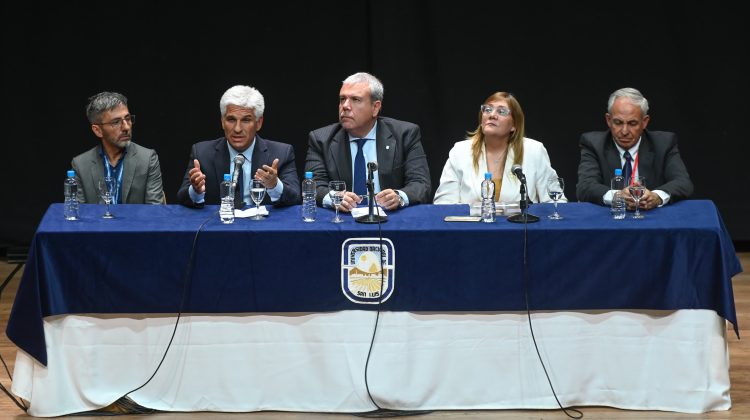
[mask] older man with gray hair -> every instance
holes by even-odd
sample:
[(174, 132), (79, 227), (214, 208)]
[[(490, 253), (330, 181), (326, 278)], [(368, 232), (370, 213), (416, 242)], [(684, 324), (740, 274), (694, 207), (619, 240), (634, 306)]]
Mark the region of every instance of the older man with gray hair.
[(238, 185), (236, 189), (236, 207), (240, 208), (250, 203), (251, 179), (257, 179), (266, 187), (267, 193), (262, 203), (277, 206), (293, 205), (300, 202), (300, 186), (296, 171), (294, 151), (291, 145), (262, 138), (257, 133), (263, 125), (264, 99), (260, 92), (253, 87), (237, 85), (227, 90), (220, 99), (221, 124), (225, 135), (216, 139), (199, 142), (192, 145), (190, 156), (182, 184), (177, 194), (178, 201), (185, 206), (202, 208), (204, 204), (220, 204), (220, 184), (225, 173), (234, 173), (236, 161), (238, 165)]
[[(577, 197), (579, 201), (587, 201), (597, 204), (610, 205), (615, 191), (611, 190), (610, 180), (614, 174), (615, 169), (622, 168), (622, 172), (628, 182), (636, 176), (644, 176), (647, 189), (639, 202), (641, 209), (651, 209), (689, 197), (693, 191), (693, 185), (679, 152), (676, 133), (661, 131), (650, 131), (646, 129), (650, 121), (648, 100), (637, 90), (632, 88), (622, 88), (612, 93), (609, 98), (607, 112), (604, 117), (610, 130), (584, 133), (580, 139), (581, 156), (578, 170)], [(625, 188), (622, 192), (630, 209), (634, 209), (636, 202)]]

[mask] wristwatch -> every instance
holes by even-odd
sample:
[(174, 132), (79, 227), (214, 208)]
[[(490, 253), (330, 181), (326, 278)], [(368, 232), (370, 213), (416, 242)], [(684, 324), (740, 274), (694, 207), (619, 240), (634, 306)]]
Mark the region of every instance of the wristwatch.
[(398, 193), (399, 201), (399, 208), (401, 208), (405, 207), (405, 201), (401, 195), (399, 194)]

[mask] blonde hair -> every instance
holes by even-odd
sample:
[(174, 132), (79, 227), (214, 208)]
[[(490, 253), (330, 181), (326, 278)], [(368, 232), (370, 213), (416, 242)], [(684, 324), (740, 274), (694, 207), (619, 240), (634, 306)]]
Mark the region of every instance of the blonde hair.
[[(508, 147), (513, 149), (514, 156), (513, 164), (522, 164), (524, 151), (523, 144), (523, 139), (525, 135), (525, 118), (520, 104), (512, 94), (505, 92), (496, 92), (487, 98), (482, 104), (486, 104), (500, 100), (506, 100), (513, 119), (515, 130), (511, 132), (508, 142)], [(482, 147), (484, 143), (484, 134), (482, 131), (482, 116), (483, 114), (480, 108), (478, 115), (479, 126), (473, 131), (467, 133), (468, 138), (472, 140), (472, 146), (473, 163), (475, 171), (479, 171), (479, 159), (482, 153)]]

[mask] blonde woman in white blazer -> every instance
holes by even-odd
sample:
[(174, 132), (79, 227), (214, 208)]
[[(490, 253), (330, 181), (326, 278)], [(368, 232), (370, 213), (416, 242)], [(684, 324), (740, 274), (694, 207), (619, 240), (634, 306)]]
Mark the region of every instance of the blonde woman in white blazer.
[[(524, 115), (519, 103), (511, 94), (504, 92), (497, 92), (486, 99), (479, 112), (479, 125), (475, 131), (469, 133), (467, 139), (456, 143), (449, 153), (434, 200), (434, 204), (452, 204), (477, 202), (481, 200), (480, 186), (486, 172), (490, 172), (495, 183), (495, 201), (516, 202), (520, 200), (520, 182), (511, 172), (512, 165), (521, 164), (527, 180), (528, 196), (532, 202), (552, 202), (547, 193), (547, 184), (550, 177), (556, 176), (556, 171), (552, 168), (547, 151), (541, 142), (524, 137)], [(566, 202), (566, 197), (558, 201)]]

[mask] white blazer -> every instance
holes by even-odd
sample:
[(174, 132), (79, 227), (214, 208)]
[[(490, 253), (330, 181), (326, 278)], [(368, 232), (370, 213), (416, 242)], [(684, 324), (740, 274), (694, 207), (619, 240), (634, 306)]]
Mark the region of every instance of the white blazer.
[[(457, 204), (462, 203), (469, 204), (481, 201), (481, 184), (487, 171), (486, 154), (484, 143), (478, 164), (480, 168), (476, 172), (474, 168), (471, 147), (472, 139), (467, 139), (456, 143), (450, 152), (442, 173), (439, 186), (434, 197), (434, 204)], [(527, 181), (527, 193), (532, 202), (552, 202), (547, 193), (547, 184), (550, 177), (558, 175), (552, 167), (547, 151), (541, 142), (524, 137), (524, 157), (522, 165)], [(514, 159), (514, 153), (511, 147), (507, 153), (499, 201), (504, 202), (520, 202), (520, 182), (511, 171)], [(567, 202), (564, 194), (560, 202)]]

